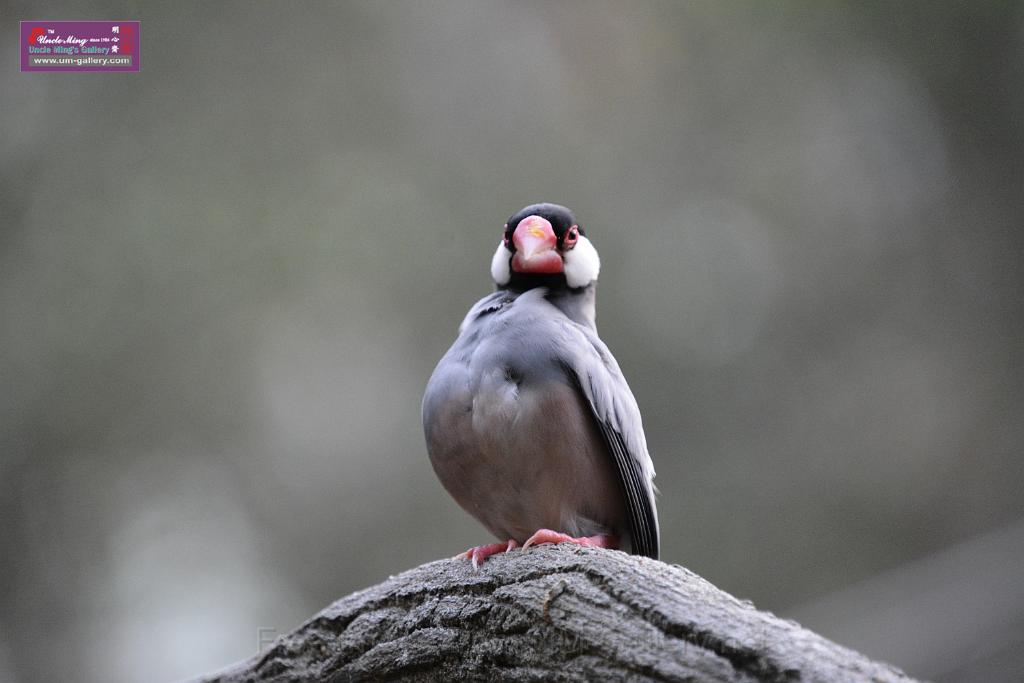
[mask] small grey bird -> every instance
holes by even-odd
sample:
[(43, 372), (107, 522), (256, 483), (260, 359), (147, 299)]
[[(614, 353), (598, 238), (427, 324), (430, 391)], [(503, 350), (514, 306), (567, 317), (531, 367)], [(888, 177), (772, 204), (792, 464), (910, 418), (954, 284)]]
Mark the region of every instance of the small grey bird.
[(597, 335), (595, 323), (595, 288), (600, 266), (597, 252), (567, 207), (543, 202), (523, 208), (508, 220), (490, 267), (497, 290), (474, 305), (462, 322), (457, 339), (438, 364), (427, 385), (421, 412), (430, 460), (439, 479), (455, 500), (503, 542), (474, 547), (462, 554), (477, 566), (492, 554), (542, 543), (568, 543), (609, 548), (628, 547), (635, 554), (659, 557), (659, 528), (654, 497), (654, 468), (648, 452), (638, 407), (614, 357)]

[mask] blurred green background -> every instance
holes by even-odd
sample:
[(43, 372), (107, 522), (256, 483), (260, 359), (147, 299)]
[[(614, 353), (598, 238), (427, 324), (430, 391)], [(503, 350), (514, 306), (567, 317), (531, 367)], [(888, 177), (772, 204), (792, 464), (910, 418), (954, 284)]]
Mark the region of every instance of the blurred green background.
[[(488, 540), (487, 533), (445, 495), (427, 460), (418, 414), (422, 389), (468, 307), (490, 290), (489, 261), (505, 218), (528, 202), (553, 201), (571, 206), (603, 255), (598, 324), (638, 398), (658, 476), (665, 561), (685, 565), (735, 594), (920, 676), (943, 681), (1018, 680), (1024, 665), (1024, 421), (1024, 273), (1024, 6), (1019, 3), (493, 2), (194, 3), (60, 2), (3, 4), (0, 91), (0, 681), (161, 681), (202, 673), (256, 652), (259, 637), (285, 632), (334, 599), (413, 566)], [(137, 74), (28, 74), (18, 72), (17, 21), (24, 19), (141, 19), (142, 72)]]

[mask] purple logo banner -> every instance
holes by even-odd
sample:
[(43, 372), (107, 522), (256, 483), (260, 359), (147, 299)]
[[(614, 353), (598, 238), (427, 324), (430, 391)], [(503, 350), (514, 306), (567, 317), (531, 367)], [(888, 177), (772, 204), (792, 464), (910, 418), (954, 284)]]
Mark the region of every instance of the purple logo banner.
[(138, 72), (140, 68), (140, 21), (21, 21), (20, 25), (21, 47), (21, 71), (77, 72), (96, 71), (119, 72)]

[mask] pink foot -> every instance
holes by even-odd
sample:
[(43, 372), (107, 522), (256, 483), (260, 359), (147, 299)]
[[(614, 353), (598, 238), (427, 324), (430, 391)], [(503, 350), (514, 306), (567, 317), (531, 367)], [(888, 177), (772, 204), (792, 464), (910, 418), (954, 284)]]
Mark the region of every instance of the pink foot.
[(471, 548), (464, 552), (457, 555), (455, 559), (471, 559), (474, 569), (479, 569), (479, 567), (489, 556), (509, 551), (519, 547), (515, 540), (510, 539), (505, 543), (497, 543), (484, 545)]
[(573, 543), (581, 546), (617, 549), (618, 545), (617, 539), (613, 536), (602, 534), (586, 537), (572, 537), (566, 534), (546, 529), (540, 529), (531, 536), (523, 545), (523, 549), (536, 545), (550, 543)]

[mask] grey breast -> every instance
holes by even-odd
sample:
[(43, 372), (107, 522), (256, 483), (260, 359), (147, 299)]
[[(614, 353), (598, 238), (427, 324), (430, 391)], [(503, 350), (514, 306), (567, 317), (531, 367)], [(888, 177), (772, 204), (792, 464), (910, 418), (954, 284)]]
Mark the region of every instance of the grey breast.
[(532, 290), (519, 296), (501, 291), (480, 301), (469, 313), (453, 346), (439, 363), (428, 384), (423, 405), (424, 426), (432, 465), (440, 480), (455, 500), (497, 537), (522, 542), (539, 528), (549, 528), (576, 536), (610, 532), (620, 537), (627, 532), (622, 496), (614, 466), (589, 404), (565, 369), (563, 341), (574, 323), (544, 299), (544, 290)]

